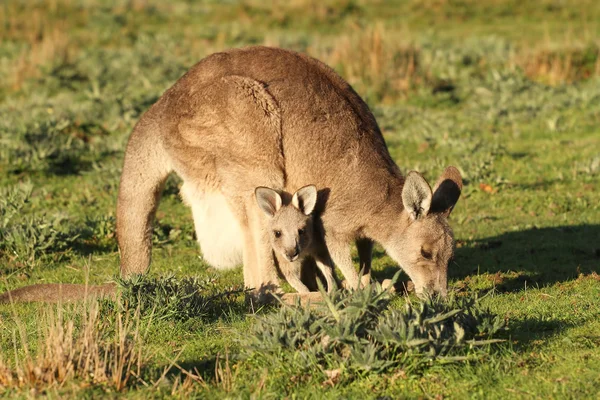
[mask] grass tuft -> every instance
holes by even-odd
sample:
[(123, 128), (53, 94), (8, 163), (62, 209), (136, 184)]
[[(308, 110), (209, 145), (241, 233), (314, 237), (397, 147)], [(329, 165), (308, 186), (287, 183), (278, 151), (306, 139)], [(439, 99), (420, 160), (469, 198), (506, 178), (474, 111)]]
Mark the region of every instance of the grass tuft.
[(503, 341), (496, 339), (505, 329), (505, 323), (503, 319), (480, 306), (476, 300), (452, 298), (445, 300), (433, 298), (413, 303), (409, 301), (400, 309), (390, 307), (392, 295), (377, 284), (364, 289), (349, 293), (342, 290), (324, 296), (326, 306), (318, 308), (305, 308), (298, 306), (284, 306), (276, 313), (261, 317), (244, 343), (248, 355), (262, 366), (280, 366), (291, 371), (295, 369), (308, 374), (321, 370), (335, 370), (341, 366), (352, 374), (381, 373), (400, 368), (408, 372), (416, 372), (436, 361), (474, 361), (482, 358), (489, 345)]
[[(13, 390), (28, 389), (34, 393), (42, 393), (51, 388), (58, 388), (75, 381), (104, 386), (120, 391), (135, 383), (149, 355), (144, 351), (142, 322), (138, 310), (124, 313), (100, 314), (100, 308), (97, 302), (87, 302), (68, 308), (62, 305), (46, 309), (41, 321), (36, 354), (31, 349), (34, 334), (26, 331), (18, 317), (12, 316), (17, 329), (12, 329), (15, 357), (11, 365), (5, 358), (0, 358), (0, 392)], [(22, 351), (18, 353), (19, 346)]]
[(533, 80), (552, 85), (567, 84), (600, 76), (600, 45), (597, 43), (590, 43), (586, 45), (553, 47), (535, 48), (531, 50), (521, 52), (517, 57), (515, 61), (527, 77)]
[(121, 289), (121, 302), (126, 309), (139, 309), (142, 315), (152, 315), (155, 320), (167, 319), (184, 321), (193, 318), (202, 318), (206, 319), (217, 318), (233, 310), (239, 310), (244, 307), (243, 296), (246, 291), (238, 286), (224, 288), (217, 286), (218, 279), (211, 277), (189, 277), (178, 279), (171, 275), (162, 277), (136, 276), (130, 279), (115, 278)]
[(33, 267), (41, 261), (49, 259), (48, 256), (58, 256), (72, 246), (79, 235), (76, 231), (65, 226), (62, 216), (50, 216), (45, 213), (29, 214), (22, 215), (29, 204), (33, 188), (31, 184), (22, 184), (0, 190), (0, 258), (7, 260), (10, 268), (21, 267)]

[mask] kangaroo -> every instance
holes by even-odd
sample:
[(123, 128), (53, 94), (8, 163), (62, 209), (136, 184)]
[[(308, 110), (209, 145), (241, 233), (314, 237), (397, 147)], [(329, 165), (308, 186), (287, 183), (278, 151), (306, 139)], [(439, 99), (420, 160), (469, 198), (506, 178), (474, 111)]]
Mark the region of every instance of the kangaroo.
[(122, 277), (146, 273), (151, 263), (151, 240), (152, 224), (165, 180), (173, 171), (183, 179), (182, 195), (191, 207), (200, 247), (207, 261), (218, 268), (230, 268), (242, 261), (245, 286), (259, 295), (280, 288), (265, 221), (255, 203), (254, 188), (261, 186), (284, 191), (313, 184), (330, 192), (320, 216), (325, 244), (334, 263), (340, 269), (350, 288), (358, 288), (360, 279), (350, 256), (350, 242), (356, 242), (361, 270), (365, 271), (364, 280), (370, 279), (372, 244), (377, 241), (410, 277), (418, 294), (428, 290), (445, 295), (447, 288), (447, 267), (453, 252), (453, 235), (447, 219), (461, 194), (462, 182), (459, 171), (453, 167), (446, 168), (433, 189), (420, 174), (411, 171), (405, 178), (392, 159), (373, 115), (366, 104), (345, 81), (330, 68), (314, 58), (288, 50), (258, 46), (226, 51), (208, 56), (195, 65), (158, 99), (139, 120), (130, 136), (126, 149), (117, 202), (117, 236), (120, 252), (120, 271)]
[(318, 267), (326, 280), (328, 293), (337, 287), (333, 272), (333, 266), (319, 233), (312, 214), (315, 208), (317, 200), (317, 188), (313, 185), (308, 185), (295, 192), (290, 200), (284, 205), (282, 197), (276, 190), (264, 187), (255, 188), (255, 195), (257, 203), (269, 219), (267, 230), (273, 250), (278, 257), (280, 269), (287, 282), (299, 293), (306, 293), (311, 292), (301, 280), (302, 263), (306, 257), (313, 257)]

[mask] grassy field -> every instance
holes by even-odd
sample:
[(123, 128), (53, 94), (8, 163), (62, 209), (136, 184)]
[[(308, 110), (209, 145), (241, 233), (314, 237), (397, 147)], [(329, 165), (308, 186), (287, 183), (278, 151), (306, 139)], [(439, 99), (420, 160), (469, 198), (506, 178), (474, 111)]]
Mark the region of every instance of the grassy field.
[[(194, 238), (191, 215), (178, 198), (178, 179), (168, 181), (155, 225), (152, 275), (146, 280), (124, 283), (124, 299), (63, 306), (25, 304), (0, 306), (0, 395), (23, 398), (43, 394), (53, 397), (344, 398), (597, 398), (600, 391), (600, 17), (599, 1), (433, 0), (420, 1), (280, 0), (268, 6), (262, 1), (38, 0), (28, 2), (12, 0), (0, 3), (0, 291), (36, 283), (103, 283), (116, 279), (118, 254), (114, 232), (116, 198), (125, 142), (138, 117), (195, 62), (214, 51), (253, 44), (275, 45), (306, 52), (329, 64), (348, 80), (374, 111), (391, 153), (404, 172), (415, 168), (433, 181), (448, 164), (458, 166), (467, 184), (450, 220), (457, 240), (456, 256), (450, 267), (450, 287), (457, 303), (437, 306), (446, 311), (478, 297), (474, 310), (480, 334), (505, 340), (494, 344), (439, 347), (438, 358), (418, 346), (410, 349), (380, 343), (354, 326), (365, 352), (357, 355), (351, 337), (329, 331), (338, 313), (319, 319), (318, 343), (291, 344), (274, 333), (281, 326), (306, 334), (297, 324), (320, 315), (318, 310), (305, 313), (274, 307), (257, 309), (244, 303), (242, 268), (221, 274), (204, 264)], [(382, 328), (370, 311), (406, 312), (406, 304), (422, 307), (416, 298), (397, 296), (378, 300), (365, 291), (360, 316), (344, 310), (347, 323)], [(374, 273), (378, 280), (394, 276), (398, 266), (376, 247)], [(483, 324), (492, 320), (503, 325), (501, 330)], [(337, 342), (334, 351), (322, 340)]]

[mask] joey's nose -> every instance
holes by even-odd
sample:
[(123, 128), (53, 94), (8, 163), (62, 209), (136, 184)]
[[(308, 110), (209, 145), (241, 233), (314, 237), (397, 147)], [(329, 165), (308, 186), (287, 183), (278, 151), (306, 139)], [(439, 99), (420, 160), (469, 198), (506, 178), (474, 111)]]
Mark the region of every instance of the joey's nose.
[(299, 254), (299, 250), (297, 247), (292, 250), (287, 251), (286, 253), (286, 257), (288, 260), (289, 261), (294, 261), (298, 258)]

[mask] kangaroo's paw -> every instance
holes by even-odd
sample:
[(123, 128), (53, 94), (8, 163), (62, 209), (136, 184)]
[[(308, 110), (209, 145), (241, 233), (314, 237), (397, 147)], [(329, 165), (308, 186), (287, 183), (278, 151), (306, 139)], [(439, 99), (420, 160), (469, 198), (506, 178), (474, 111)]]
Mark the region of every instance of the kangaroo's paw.
[(284, 304), (294, 305), (297, 304), (297, 301), (299, 298), (301, 306), (312, 305), (316, 305), (321, 304), (323, 300), (322, 296), (320, 292), (310, 292), (306, 293), (288, 293), (284, 294), (281, 298)]
[(390, 292), (393, 293), (397, 292), (396, 291), (395, 287), (393, 286), (392, 281), (391, 279), (386, 279), (382, 281), (381, 285), (383, 289), (386, 289), (390, 288)]
[(272, 304), (276, 303), (275, 295), (280, 297), (284, 295), (284, 293), (281, 288), (277, 285), (273, 284), (266, 284), (268, 285), (263, 285), (258, 289), (253, 289), (246, 292), (245, 300), (247, 304), (251, 305), (259, 305)]
[(371, 282), (371, 274), (369, 273), (370, 274), (366, 274), (361, 277), (361, 288), (364, 288), (369, 286)]
[(392, 285), (392, 280), (390, 279), (386, 279), (382, 281), (381, 285), (383, 289), (386, 289), (391, 286), (391, 292), (394, 293), (398, 292), (397, 288), (401, 288), (400, 290), (406, 292), (404, 293), (409, 293), (414, 292), (414, 284), (412, 281), (395, 283), (397, 284), (393, 286)]

